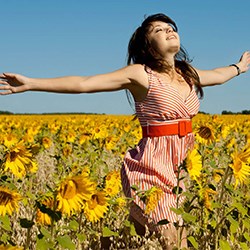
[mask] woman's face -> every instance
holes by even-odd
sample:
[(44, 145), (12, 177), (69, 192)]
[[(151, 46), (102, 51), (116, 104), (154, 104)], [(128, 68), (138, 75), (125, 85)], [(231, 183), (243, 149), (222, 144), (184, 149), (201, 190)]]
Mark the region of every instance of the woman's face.
[(179, 52), (180, 46), (180, 39), (178, 33), (174, 31), (173, 27), (169, 24), (161, 21), (156, 21), (151, 23), (151, 27), (149, 29), (147, 37), (151, 45), (163, 58), (169, 55), (170, 54), (174, 54), (174, 55)]

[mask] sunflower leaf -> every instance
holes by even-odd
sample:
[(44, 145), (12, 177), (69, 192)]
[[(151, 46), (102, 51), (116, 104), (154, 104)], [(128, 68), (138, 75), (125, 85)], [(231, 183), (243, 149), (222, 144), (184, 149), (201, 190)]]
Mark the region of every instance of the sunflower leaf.
[(195, 217), (197, 216), (194, 216), (188, 213), (184, 213), (183, 212), (182, 217), (186, 222), (195, 222), (197, 218)]
[(65, 236), (58, 236), (56, 240), (57, 240), (59, 244), (63, 249), (74, 250), (75, 250), (75, 246), (71, 240), (71, 238), (67, 235), (63, 235)]
[(9, 217), (6, 215), (5, 216), (1, 216), (0, 219), (0, 220), (2, 223), (1, 227), (7, 231), (11, 231), (12, 230)]
[(248, 233), (246, 231), (244, 234), (244, 238), (249, 242), (250, 242), (250, 237)]
[(178, 215), (181, 215), (183, 213), (183, 209), (181, 208), (175, 209), (177, 208), (171, 207), (170, 210), (171, 210)]
[(0, 242), (7, 243), (9, 239), (9, 235), (8, 234), (4, 232), (1, 236), (0, 240), (2, 241)]
[(44, 237), (40, 239), (37, 239), (36, 249), (43, 250), (51, 249), (53, 248), (53, 244), (52, 242), (48, 242), (46, 238)]
[(243, 207), (242, 203), (236, 202), (234, 202), (234, 204), (233, 202), (231, 206), (237, 208), (237, 209), (244, 217), (246, 215), (248, 211), (247, 210), (247, 209)]
[(133, 236), (137, 236), (138, 234), (136, 232), (134, 224), (127, 220), (124, 221), (124, 226), (129, 228), (130, 232), (130, 235)]
[(104, 237), (119, 236), (119, 234), (118, 233), (111, 230), (107, 227), (104, 227), (102, 232), (102, 236)]
[(137, 191), (139, 190), (139, 187), (136, 185), (132, 185), (131, 188), (132, 190)]
[(220, 240), (219, 243), (221, 250), (231, 250), (231, 248), (228, 242), (224, 240)]
[(242, 249), (243, 250), (249, 250), (249, 248), (247, 244), (245, 243), (240, 243), (240, 245)]
[(195, 249), (198, 249), (198, 244), (194, 237), (193, 236), (189, 236), (188, 239), (188, 241), (192, 244)]
[(73, 221), (70, 221), (69, 225), (69, 229), (71, 229), (75, 231), (79, 228), (79, 223), (75, 220), (71, 220)]
[(80, 233), (82, 234), (78, 233), (76, 234), (78, 239), (81, 243), (85, 241), (87, 238), (86, 234), (82, 233)]
[(250, 229), (250, 224), (249, 220), (243, 220), (243, 224), (246, 229)]
[(41, 230), (42, 235), (46, 237), (47, 238), (51, 238), (51, 234), (46, 228), (42, 227), (41, 226), (40, 232)]

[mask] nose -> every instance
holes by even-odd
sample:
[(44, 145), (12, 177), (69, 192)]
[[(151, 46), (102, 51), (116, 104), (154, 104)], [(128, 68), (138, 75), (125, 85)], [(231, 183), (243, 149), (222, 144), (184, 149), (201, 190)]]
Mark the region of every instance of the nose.
[(165, 31), (168, 33), (172, 33), (173, 31), (173, 29), (171, 28), (169, 28)]

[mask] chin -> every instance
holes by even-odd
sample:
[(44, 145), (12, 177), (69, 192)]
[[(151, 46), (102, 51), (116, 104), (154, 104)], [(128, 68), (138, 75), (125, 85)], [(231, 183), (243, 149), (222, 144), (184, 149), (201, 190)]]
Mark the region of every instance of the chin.
[(177, 47), (171, 47), (169, 50), (170, 54), (171, 53), (177, 54), (180, 50), (180, 46), (175, 46)]

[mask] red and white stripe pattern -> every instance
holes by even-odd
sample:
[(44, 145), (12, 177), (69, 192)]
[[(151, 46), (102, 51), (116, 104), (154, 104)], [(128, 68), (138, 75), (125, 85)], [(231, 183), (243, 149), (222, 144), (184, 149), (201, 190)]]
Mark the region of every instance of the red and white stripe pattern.
[[(134, 198), (134, 204), (131, 208), (131, 215), (142, 224), (147, 224), (148, 227), (155, 231), (155, 225), (161, 220), (165, 219), (171, 222), (176, 222), (178, 219), (176, 214), (170, 210), (171, 207), (176, 207), (176, 196), (172, 191), (177, 184), (177, 178), (176, 174), (178, 166), (182, 163), (186, 156), (188, 148), (193, 147), (194, 138), (194, 134), (190, 133), (182, 137), (176, 135), (147, 138), (142, 138), (136, 147), (128, 151), (124, 158), (123, 166), (121, 170), (123, 189), (126, 196)], [(151, 69), (145, 68), (149, 78), (149, 88), (147, 96), (144, 101), (135, 103), (136, 111), (141, 126), (145, 126), (149, 123), (155, 122), (163, 122), (180, 119), (189, 119), (198, 113), (200, 103), (194, 88), (192, 88), (188, 97), (185, 101), (175, 88), (168, 84), (163, 83)], [(154, 186), (160, 187), (165, 192), (158, 204), (148, 217), (143, 212), (145, 209), (145, 204), (135, 193), (131, 188), (132, 184), (138, 186), (140, 190), (148, 190)], [(181, 183), (183, 190), (185, 187)]]

